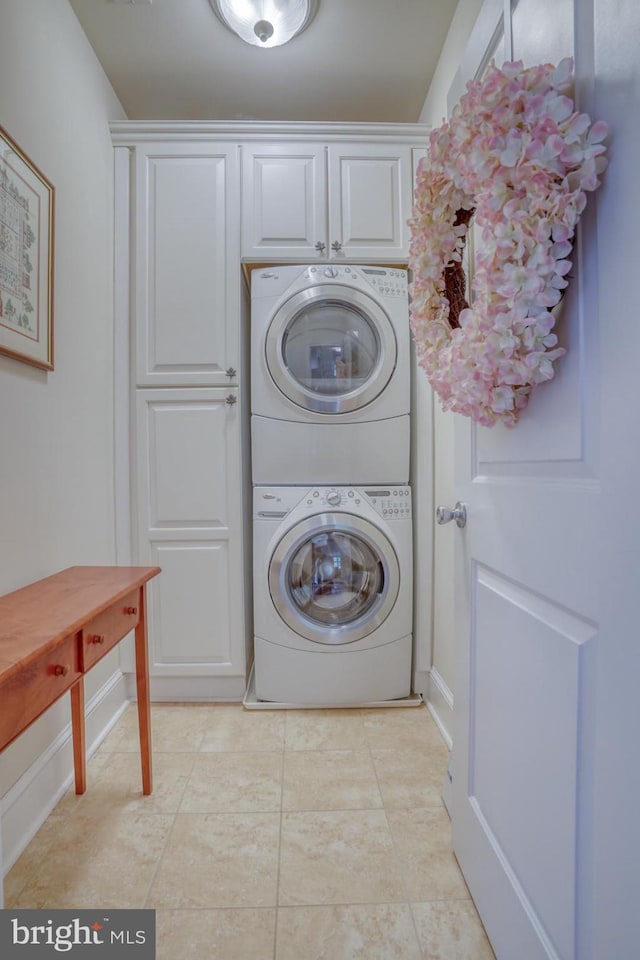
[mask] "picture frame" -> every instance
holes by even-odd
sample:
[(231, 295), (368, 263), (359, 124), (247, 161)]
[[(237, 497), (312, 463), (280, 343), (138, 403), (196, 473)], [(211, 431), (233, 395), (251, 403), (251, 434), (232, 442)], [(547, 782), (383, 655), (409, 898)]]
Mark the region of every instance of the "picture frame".
[(4, 128), (0, 126), (0, 353), (45, 370), (53, 370), (53, 303), (54, 221), (55, 187), (22, 150)]

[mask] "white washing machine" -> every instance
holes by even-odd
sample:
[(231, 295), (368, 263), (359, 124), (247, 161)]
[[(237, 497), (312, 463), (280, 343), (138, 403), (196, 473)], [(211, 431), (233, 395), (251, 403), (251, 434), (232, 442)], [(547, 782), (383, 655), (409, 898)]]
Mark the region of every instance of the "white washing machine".
[(254, 581), (255, 693), (258, 700), (319, 706), (355, 705), (410, 696), (412, 648), (412, 521), (410, 488), (402, 485), (368, 486), (254, 487)]
[(259, 267), (252, 272), (251, 354), (252, 466), (254, 484), (346, 483), (409, 482), (410, 341), (406, 271), (391, 267), (329, 265)]

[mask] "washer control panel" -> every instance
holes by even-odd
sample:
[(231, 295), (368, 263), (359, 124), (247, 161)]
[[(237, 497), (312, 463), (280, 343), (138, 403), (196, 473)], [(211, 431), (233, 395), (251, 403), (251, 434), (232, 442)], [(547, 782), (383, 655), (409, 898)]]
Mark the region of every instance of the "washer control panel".
[(330, 509), (335, 509), (341, 507), (348, 507), (349, 502), (358, 504), (362, 502), (359, 496), (355, 490), (351, 488), (337, 487), (321, 487), (319, 488), (313, 488), (308, 491), (305, 500), (306, 506), (317, 510)]
[(322, 487), (312, 488), (308, 490), (304, 499), (305, 506), (311, 511), (338, 509), (348, 510), (351, 508), (355, 510), (363, 503), (368, 503), (382, 517), (388, 519), (407, 519), (411, 517), (411, 489), (407, 486), (396, 485), (392, 486), (377, 486), (369, 488), (335, 487)]

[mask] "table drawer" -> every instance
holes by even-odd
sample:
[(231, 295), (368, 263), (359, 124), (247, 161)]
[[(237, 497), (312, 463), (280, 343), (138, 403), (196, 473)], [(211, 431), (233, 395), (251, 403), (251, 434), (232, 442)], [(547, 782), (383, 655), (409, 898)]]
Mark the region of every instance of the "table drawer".
[(138, 624), (140, 617), (140, 595), (139, 590), (134, 590), (120, 601), (87, 623), (81, 632), (80, 655), (80, 667), (85, 672), (111, 649)]
[(80, 675), (78, 659), (78, 647), (76, 635), (72, 634), (51, 651), (40, 656), (27, 667), (23, 667), (12, 677), (3, 683), (0, 693), (0, 750), (6, 746), (39, 716), (77, 681)]

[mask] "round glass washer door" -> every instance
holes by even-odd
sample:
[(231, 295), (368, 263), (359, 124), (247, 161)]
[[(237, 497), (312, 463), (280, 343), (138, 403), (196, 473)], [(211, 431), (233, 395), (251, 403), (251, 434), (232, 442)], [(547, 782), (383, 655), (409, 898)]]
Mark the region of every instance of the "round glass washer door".
[(326, 284), (310, 287), (294, 295), (279, 308), (268, 329), (265, 346), (267, 368), (276, 386), (291, 401), (304, 409), (321, 414), (338, 414), (351, 412), (367, 405), (385, 389), (395, 369), (397, 358), (397, 346), (392, 324), (383, 308), (366, 293), (348, 286)]
[(293, 631), (309, 640), (324, 644), (346, 644), (368, 636), (384, 622), (396, 602), (399, 588), (399, 565), (393, 547), (381, 531), (365, 519), (343, 513), (326, 513), (307, 518), (296, 525), (279, 541), (270, 561), (268, 576), (271, 598), (280, 616)]

